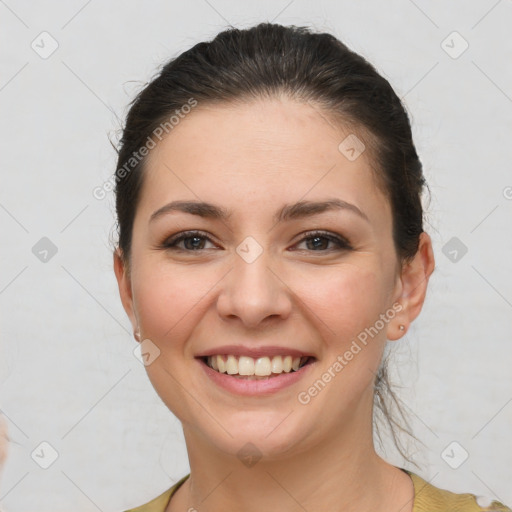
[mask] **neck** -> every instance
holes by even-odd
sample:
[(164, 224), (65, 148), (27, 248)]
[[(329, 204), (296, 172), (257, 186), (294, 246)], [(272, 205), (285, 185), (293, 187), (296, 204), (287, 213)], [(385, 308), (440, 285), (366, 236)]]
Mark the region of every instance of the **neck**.
[[(190, 463), (190, 476), (171, 499), (167, 512), (194, 509), (204, 512), (239, 510), (254, 512), (262, 510), (306, 510), (310, 512), (318, 512), (328, 510), (350, 512), (400, 510), (404, 512), (411, 512), (414, 493), (411, 479), (408, 475), (386, 462), (376, 454), (372, 438), (371, 423), (365, 430), (359, 425), (346, 424), (341, 432), (337, 423), (338, 431), (329, 433), (322, 432), (321, 442), (313, 432), (305, 435), (299, 447), (297, 443), (273, 457), (264, 456), (256, 462), (220, 451), (194, 430), (184, 427), (184, 431)], [(251, 440), (243, 440), (239, 446), (243, 446)]]

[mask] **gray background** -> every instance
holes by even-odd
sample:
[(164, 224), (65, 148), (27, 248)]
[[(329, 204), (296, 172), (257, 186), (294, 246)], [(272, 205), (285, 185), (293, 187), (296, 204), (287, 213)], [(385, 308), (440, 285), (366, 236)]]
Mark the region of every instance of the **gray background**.
[[(0, 91), (1, 155), (0, 220), (2, 228), (0, 287), (0, 406), (6, 417), (12, 441), (0, 484), (0, 501), (6, 511), (118, 511), (153, 498), (190, 470), (180, 424), (162, 403), (133, 352), (137, 345), (117, 293), (109, 239), (114, 224), (113, 195), (98, 201), (91, 192), (114, 172), (115, 154), (107, 138), (115, 140), (129, 101), (164, 61), (232, 24), (240, 28), (264, 21), (309, 26), (332, 33), (374, 63), (404, 99), (411, 116), (416, 144), (432, 191), (426, 230), (432, 235), (437, 263), (423, 312), (397, 347), (395, 376), (417, 437), (425, 444), (411, 447), (421, 470), (404, 463), (387, 442), (388, 460), (414, 470), (438, 487), (490, 496), (512, 505), (511, 466), (512, 362), (512, 229), (511, 119), (512, 115), (511, 0), (434, 2), (420, 1), (263, 1), (193, 0), (189, 2), (83, 1), (54, 2), (0, 1)], [(59, 455), (47, 469), (40, 467), (52, 461), (52, 449)], [(46, 240), (46, 236), (58, 251), (53, 255)]]

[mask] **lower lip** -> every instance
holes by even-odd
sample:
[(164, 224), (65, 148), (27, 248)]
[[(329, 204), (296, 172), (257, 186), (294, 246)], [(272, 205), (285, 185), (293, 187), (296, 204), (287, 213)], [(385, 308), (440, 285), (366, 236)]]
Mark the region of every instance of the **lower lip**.
[(288, 373), (284, 372), (278, 376), (270, 377), (265, 380), (250, 380), (234, 377), (228, 374), (218, 372), (209, 367), (202, 359), (197, 359), (207, 376), (216, 384), (220, 387), (232, 393), (246, 396), (257, 395), (267, 395), (275, 393), (284, 388), (297, 382), (307, 374), (316, 361), (308, 363), (296, 371)]

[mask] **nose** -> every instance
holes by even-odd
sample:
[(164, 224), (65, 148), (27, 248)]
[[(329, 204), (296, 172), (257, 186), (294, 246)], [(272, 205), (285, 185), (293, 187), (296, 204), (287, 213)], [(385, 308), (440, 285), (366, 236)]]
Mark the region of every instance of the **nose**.
[(279, 318), (283, 320), (289, 316), (292, 309), (292, 297), (291, 290), (277, 270), (279, 266), (274, 264), (267, 255), (267, 250), (263, 252), (255, 261), (249, 262), (236, 254), (234, 260), (234, 267), (221, 282), (222, 286), (217, 302), (217, 309), (219, 314), (223, 319), (232, 321), (238, 319), (248, 328), (255, 328), (262, 324)]

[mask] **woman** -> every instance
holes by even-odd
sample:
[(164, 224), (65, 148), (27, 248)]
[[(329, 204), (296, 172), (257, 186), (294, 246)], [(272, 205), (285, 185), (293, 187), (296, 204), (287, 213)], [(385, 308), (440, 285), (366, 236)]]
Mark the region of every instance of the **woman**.
[(151, 512), (242, 510), (373, 511), (388, 512), (511, 510), (496, 501), (484, 507), (472, 494), (455, 494), (434, 487), (415, 474), (390, 464), (375, 453), (372, 435), (374, 405), (383, 406), (386, 395), (386, 372), (382, 356), (387, 341), (399, 340), (420, 313), (435, 264), (430, 236), (423, 230), (421, 197), (425, 183), (405, 109), (387, 81), (367, 62), (329, 34), (314, 34), (304, 28), (262, 24), (247, 30), (227, 30), (208, 43), (200, 43), (167, 64), (133, 102), (124, 129), (115, 177), (119, 240), (113, 259), (121, 299), (139, 343), (150, 381), (165, 404), (182, 421), (191, 472), (153, 501), (132, 510)]

